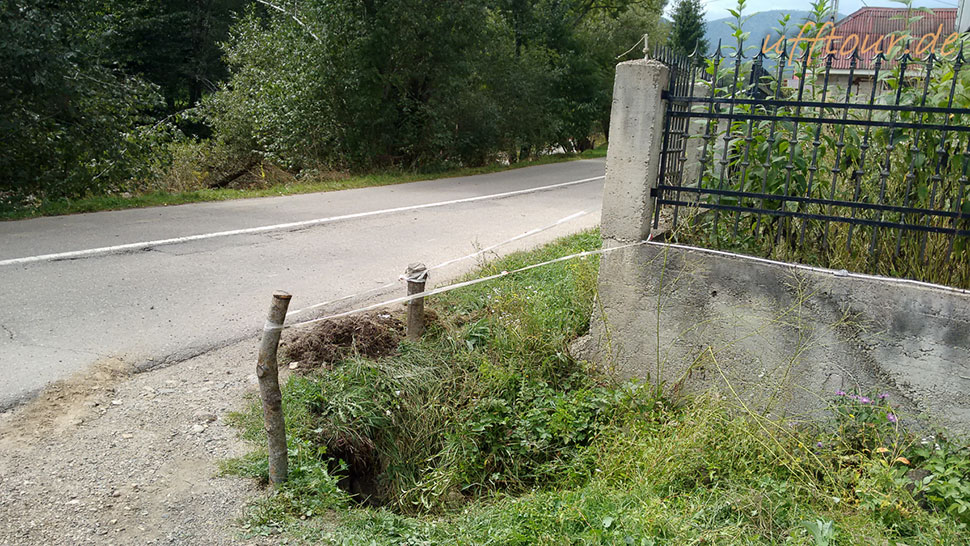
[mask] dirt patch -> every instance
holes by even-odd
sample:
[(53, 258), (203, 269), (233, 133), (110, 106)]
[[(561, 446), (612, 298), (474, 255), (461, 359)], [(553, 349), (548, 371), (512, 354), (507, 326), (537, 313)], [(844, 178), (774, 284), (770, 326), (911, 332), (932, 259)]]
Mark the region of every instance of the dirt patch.
[(54, 385), (29, 404), (0, 413), (0, 545), (29, 546), (40, 544), (55, 546), (97, 545), (214, 546), (278, 544), (278, 538), (246, 537), (239, 523), (248, 501), (261, 492), (251, 480), (219, 476), (218, 461), (245, 454), (252, 449), (224, 419), (228, 411), (244, 409), (244, 395), (255, 390), (256, 343), (251, 339), (184, 361), (178, 365), (134, 375), (120, 361), (103, 361), (90, 371)]
[(300, 363), (300, 369), (305, 370), (333, 364), (354, 355), (376, 358), (393, 354), (404, 335), (404, 326), (402, 322), (386, 313), (370, 313), (339, 318), (321, 322), (309, 330), (301, 332), (293, 339), (284, 342), (283, 353), (292, 360)]
[(118, 359), (106, 359), (98, 362), (89, 368), (66, 379), (54, 382), (46, 388), (35, 398), (19, 409), (15, 418), (0, 426), (0, 441), (47, 436), (80, 424), (92, 413), (92, 408), (105, 403), (112, 397), (116, 386), (130, 376), (133, 371), (132, 366)]

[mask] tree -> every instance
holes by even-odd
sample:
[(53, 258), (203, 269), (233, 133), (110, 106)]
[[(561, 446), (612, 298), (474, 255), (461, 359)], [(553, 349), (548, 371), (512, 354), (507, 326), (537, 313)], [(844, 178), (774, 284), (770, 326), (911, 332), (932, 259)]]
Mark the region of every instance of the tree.
[(666, 43), (667, 25), (662, 24), (661, 16), (667, 0), (644, 0), (631, 5), (626, 11), (616, 15), (606, 12), (601, 12), (587, 19), (581, 32), (584, 53), (596, 59), (598, 71), (597, 97), (594, 111), (595, 119), (594, 123), (595, 131), (600, 132), (608, 139), (609, 135), (609, 124), (612, 102), (612, 87), (616, 62), (643, 58), (643, 51), (639, 44), (644, 35), (648, 35), (648, 44)]
[(665, 0), (371, 0), (302, 0), (277, 3), (287, 11), (255, 4), (231, 31), (225, 54), (233, 75), (222, 90), (203, 102), (216, 136), (234, 148), (295, 170), (323, 167), (369, 168), (391, 164), (413, 168), (479, 164), (501, 158), (513, 162), (555, 149), (582, 150), (592, 145), (591, 135), (606, 131), (616, 59), (645, 33), (655, 33)]
[(103, 192), (117, 189), (135, 175), (138, 164), (147, 165), (140, 127), (152, 122), (145, 114), (159, 104), (155, 87), (138, 78), (126, 74), (102, 59), (104, 48), (102, 33), (92, 31), (101, 15), (85, 1), (51, 0), (0, 0), (0, 115), (0, 206), (25, 200), (80, 196), (92, 191)]
[[(158, 86), (165, 100), (164, 110), (159, 113), (160, 117), (196, 106), (204, 94), (215, 91), (228, 74), (219, 44), (227, 39), (230, 27), (239, 13), (243, 12), (250, 0), (168, 0), (161, 2), (154, 0), (84, 0), (92, 4), (88, 11), (97, 11), (99, 31), (104, 37), (105, 56), (127, 73), (139, 75)], [(201, 127), (192, 127), (193, 133)]]
[(680, 0), (675, 9), (673, 17), (673, 24), (669, 36), (669, 45), (677, 52), (684, 55), (690, 55), (696, 51), (697, 58), (702, 58), (706, 53), (708, 46), (706, 38), (706, 24), (704, 20), (704, 12), (700, 0)]

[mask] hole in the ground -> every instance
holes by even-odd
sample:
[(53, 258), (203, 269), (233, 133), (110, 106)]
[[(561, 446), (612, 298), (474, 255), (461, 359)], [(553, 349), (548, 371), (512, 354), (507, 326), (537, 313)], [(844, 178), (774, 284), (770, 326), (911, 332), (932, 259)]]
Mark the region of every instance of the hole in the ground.
[(338, 487), (349, 494), (354, 501), (367, 506), (380, 506), (385, 502), (380, 489), (378, 477), (382, 469), (372, 443), (364, 449), (347, 444), (342, 446), (328, 447), (327, 453), (329, 460), (330, 471), (342, 476), (337, 483)]

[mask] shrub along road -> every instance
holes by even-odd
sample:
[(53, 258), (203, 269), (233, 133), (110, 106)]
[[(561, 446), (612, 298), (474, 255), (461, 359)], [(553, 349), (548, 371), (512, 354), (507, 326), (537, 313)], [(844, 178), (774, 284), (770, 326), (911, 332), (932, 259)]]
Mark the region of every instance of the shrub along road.
[[(291, 310), (377, 287), (397, 278), (409, 262), (421, 261), (431, 265), (464, 255), (584, 210), (587, 214), (536, 235), (496, 249), (502, 253), (532, 246), (598, 223), (604, 161), (586, 160), (483, 175), (336, 192), (109, 212), (0, 223), (0, 273), (2, 277), (0, 319), (0, 407), (9, 406), (57, 380), (101, 362), (121, 362), (127, 367), (146, 368), (176, 362), (254, 334), (260, 327), (273, 290), (285, 290), (294, 294)], [(432, 285), (469, 269), (476, 260), (468, 260), (435, 272)], [(471, 199), (592, 178), (588, 182), (495, 198)], [(69, 259), (51, 260), (42, 256), (101, 248)], [(298, 224), (256, 232), (249, 228), (293, 223)], [(353, 216), (315, 224), (313, 219)], [(429, 203), (447, 203), (438, 206), (415, 208)], [(138, 244), (166, 240), (168, 244)]]

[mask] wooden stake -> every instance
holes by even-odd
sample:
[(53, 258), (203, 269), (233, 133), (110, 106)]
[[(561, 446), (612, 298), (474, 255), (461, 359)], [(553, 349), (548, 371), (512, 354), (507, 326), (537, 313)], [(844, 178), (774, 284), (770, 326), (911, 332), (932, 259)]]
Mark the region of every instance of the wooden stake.
[[(407, 324), (407, 339), (414, 341), (420, 340), (425, 330), (424, 313), (424, 298), (422, 297), (408, 301)], [(414, 263), (409, 265), (405, 273), (407, 281), (407, 292), (408, 296), (424, 292), (428, 274), (426, 266), (420, 263)]]
[(258, 380), (264, 419), (264, 425), (268, 440), (269, 462), (269, 480), (275, 487), (286, 481), (288, 470), (286, 432), (282, 408), (282, 398), (279, 382), (277, 352), (283, 324), (291, 295), (284, 292), (278, 292), (274, 294), (260, 345), (256, 372)]

